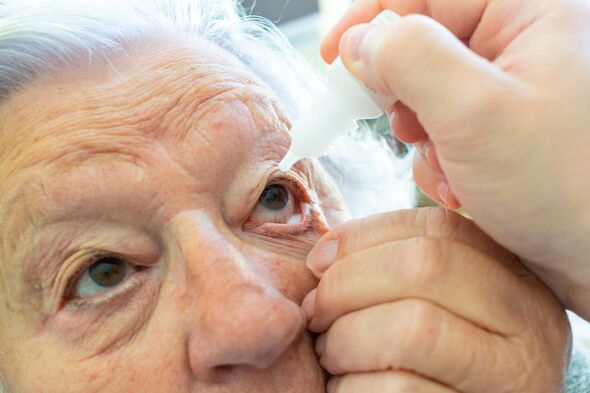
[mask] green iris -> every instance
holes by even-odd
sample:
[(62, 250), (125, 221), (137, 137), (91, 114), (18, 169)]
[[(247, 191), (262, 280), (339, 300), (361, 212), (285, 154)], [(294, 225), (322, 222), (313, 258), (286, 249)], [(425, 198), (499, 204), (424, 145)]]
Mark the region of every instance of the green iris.
[(127, 266), (123, 261), (116, 257), (103, 257), (90, 266), (88, 272), (92, 281), (98, 285), (105, 287), (112, 287), (118, 285), (125, 278)]

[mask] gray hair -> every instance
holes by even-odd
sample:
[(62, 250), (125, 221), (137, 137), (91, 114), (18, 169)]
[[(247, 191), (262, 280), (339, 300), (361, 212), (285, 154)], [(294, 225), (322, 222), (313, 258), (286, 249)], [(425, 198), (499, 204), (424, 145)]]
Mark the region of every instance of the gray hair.
[(94, 57), (104, 57), (124, 51), (123, 47), (151, 35), (182, 33), (199, 37), (217, 45), (236, 56), (254, 73), (274, 90), (291, 116), (296, 116), (301, 109), (304, 95), (319, 87), (318, 80), (310, 76), (314, 74), (273, 24), (258, 16), (246, 16), (240, 6), (233, 0), (14, 0), (0, 1), (0, 103), (25, 85), (46, 74), (58, 72), (69, 64), (84, 61), (92, 62)]

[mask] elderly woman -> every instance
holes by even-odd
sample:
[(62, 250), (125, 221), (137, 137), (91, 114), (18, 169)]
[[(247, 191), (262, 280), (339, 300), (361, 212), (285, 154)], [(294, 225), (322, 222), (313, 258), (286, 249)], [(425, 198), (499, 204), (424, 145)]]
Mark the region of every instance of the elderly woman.
[[(327, 379), (323, 367), (333, 375), (330, 392), (559, 392), (564, 382), (570, 347), (569, 327), (563, 309), (544, 286), (468, 221), (438, 210), (403, 211), (352, 221), (327, 234), (310, 255), (309, 263), (321, 279), (320, 287), (299, 304), (318, 283), (305, 264), (307, 254), (322, 235), (349, 218), (341, 197), (317, 161), (304, 160), (285, 174), (277, 167), (289, 144), (290, 118), (297, 114), (306, 89), (305, 69), (271, 26), (240, 18), (231, 0), (114, 2), (110, 1), (11, 1), (0, 4), (0, 316), (0, 369), (6, 393), (57, 392), (325, 392)], [(310, 328), (319, 333), (316, 356), (306, 317), (311, 318)]]

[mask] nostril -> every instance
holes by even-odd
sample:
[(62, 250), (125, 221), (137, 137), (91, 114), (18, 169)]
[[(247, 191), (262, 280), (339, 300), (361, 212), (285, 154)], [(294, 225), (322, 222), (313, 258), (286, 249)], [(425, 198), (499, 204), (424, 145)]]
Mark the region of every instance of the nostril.
[(217, 379), (223, 379), (225, 375), (230, 374), (236, 366), (237, 365), (231, 365), (227, 364), (229, 365), (222, 365), (214, 367), (213, 371), (216, 376)]
[(231, 369), (235, 366), (229, 365), (220, 365), (215, 367), (216, 371), (217, 371), (220, 373), (225, 373), (231, 371)]
[(209, 368), (202, 368), (197, 376), (200, 381), (209, 383), (214, 384), (220, 384), (224, 381), (228, 379), (234, 371), (239, 365), (229, 365), (222, 365), (216, 366)]

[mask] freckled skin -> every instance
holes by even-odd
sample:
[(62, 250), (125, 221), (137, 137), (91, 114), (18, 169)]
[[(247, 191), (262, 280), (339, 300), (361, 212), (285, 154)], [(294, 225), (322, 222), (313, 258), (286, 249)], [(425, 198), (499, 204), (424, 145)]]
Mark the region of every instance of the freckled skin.
[[(324, 392), (324, 377), (315, 357), (299, 302), (317, 283), (304, 264), (305, 255), (327, 226), (339, 223), (348, 216), (333, 187), (312, 161), (299, 163), (296, 172), (317, 199), (323, 223), (304, 234), (287, 237), (250, 233), (242, 227), (253, 207), (250, 189), (259, 191), (287, 148), (289, 121), (270, 90), (233, 57), (205, 42), (169, 37), (134, 46), (126, 56), (111, 60), (112, 65), (98, 64), (45, 78), (14, 96), (0, 108), (0, 354), (0, 368), (12, 393), (48, 392), (197, 392), (201, 393), (246, 392)], [(85, 256), (74, 250), (111, 248), (144, 266), (134, 288), (104, 303), (77, 307), (60, 300), (69, 277)]]

